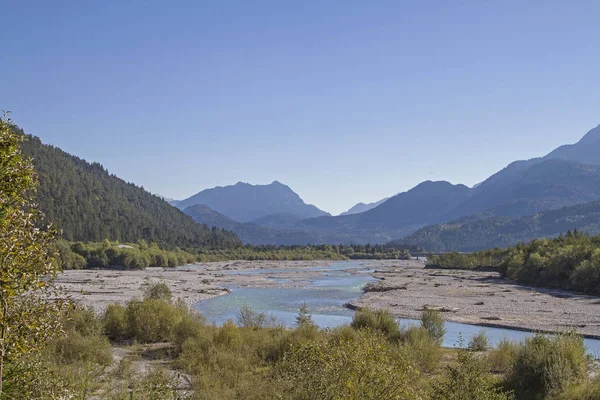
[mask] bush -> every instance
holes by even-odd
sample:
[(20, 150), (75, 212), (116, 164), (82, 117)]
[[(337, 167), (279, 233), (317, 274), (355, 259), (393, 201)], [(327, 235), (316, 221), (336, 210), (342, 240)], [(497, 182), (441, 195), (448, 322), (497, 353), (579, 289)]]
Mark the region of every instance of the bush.
[(141, 343), (153, 343), (173, 340), (176, 326), (181, 322), (183, 313), (181, 309), (171, 303), (161, 300), (151, 299), (147, 299), (142, 301), (136, 300), (129, 301), (126, 311), (126, 316), (127, 332), (129, 337)]
[(158, 400), (169, 400), (178, 399), (176, 389), (179, 382), (178, 378), (163, 370), (159, 369), (156, 369), (149, 372), (141, 379), (135, 380), (132, 384), (132, 390), (135, 398)]
[(77, 332), (84, 336), (97, 336), (102, 334), (103, 330), (103, 325), (102, 321), (91, 307), (84, 308), (76, 305), (76, 306), (68, 310), (65, 316), (63, 325), (67, 332), (72, 330)]
[(387, 338), (398, 338), (400, 332), (398, 324), (396, 321), (394, 316), (387, 310), (377, 310), (375, 311), (367, 309), (361, 309), (354, 314), (351, 326), (356, 329), (365, 329), (382, 332)]
[(583, 384), (577, 385), (572, 386), (559, 396), (558, 395), (558, 400), (600, 400), (600, 377), (596, 377), (596, 378), (588, 381)]
[(441, 360), (443, 353), (440, 345), (437, 341), (433, 340), (426, 330), (421, 327), (411, 327), (403, 332), (401, 338), (404, 350), (409, 358), (414, 364), (418, 366), (421, 371), (428, 372), (432, 372), (437, 369)]
[(288, 353), (277, 367), (277, 375), (281, 382), (283, 394), (297, 400), (330, 399), (402, 399), (411, 400), (421, 398), (416, 382), (417, 374), (408, 361), (398, 352), (389, 343), (381, 333), (364, 330), (359, 331), (356, 340), (348, 340), (333, 338), (325, 342), (310, 342)]
[(443, 338), (446, 332), (445, 323), (439, 311), (424, 307), (421, 318), (421, 325), (428, 333), (432, 339), (440, 344), (443, 342)]
[(106, 338), (101, 336), (84, 336), (75, 331), (70, 331), (67, 335), (56, 338), (50, 342), (47, 350), (51, 355), (51, 361), (57, 365), (62, 364), (72, 364), (78, 362), (97, 364), (103, 366), (108, 366), (112, 364), (113, 358), (110, 344)]
[(520, 345), (513, 342), (507, 339), (503, 339), (498, 344), (495, 349), (492, 349), (487, 356), (487, 362), (491, 371), (497, 373), (506, 373), (512, 365), (519, 350)]
[(580, 291), (591, 294), (596, 295), (600, 294), (600, 266), (597, 262), (586, 260), (576, 267), (570, 279), (571, 285), (574, 288)]
[(150, 283), (146, 288), (144, 292), (144, 298), (147, 299), (160, 300), (169, 301), (172, 297), (172, 293), (170, 289), (167, 284), (163, 281), (160, 282)]
[(431, 400), (505, 400), (514, 399), (511, 393), (504, 392), (497, 388), (493, 379), (484, 369), (482, 363), (473, 356), (473, 353), (467, 350), (460, 350), (458, 357), (458, 366), (448, 366), (444, 375), (440, 381), (434, 382)]
[(183, 313), (180, 323), (175, 327), (173, 343), (177, 352), (180, 352), (185, 342), (191, 338), (198, 338), (209, 333), (206, 332), (206, 319), (200, 314), (191, 310), (187, 310), (187, 312)]
[(471, 351), (481, 352), (486, 351), (488, 350), (489, 346), (489, 341), (487, 336), (486, 335), (485, 331), (480, 331), (479, 333), (473, 336), (469, 342), (468, 347)]
[(517, 354), (513, 365), (507, 378), (508, 387), (513, 388), (519, 400), (539, 400), (558, 395), (569, 386), (581, 383), (586, 376), (589, 363), (582, 336), (572, 333), (565, 333), (559, 335), (549, 336), (538, 334), (532, 338), (528, 338)]
[(248, 305), (242, 306), (237, 315), (238, 325), (244, 328), (258, 329), (263, 328), (269, 326), (275, 325), (276, 321), (274, 317), (268, 316), (263, 312), (257, 312), (251, 309)]
[(104, 332), (111, 340), (118, 340), (126, 338), (128, 336), (126, 312), (126, 308), (119, 304), (109, 304), (106, 310), (103, 318)]
[(303, 303), (299, 310), (299, 312), (297, 316), (296, 317), (296, 325), (299, 326), (310, 325), (314, 325), (314, 323), (308, 309), (307, 303)]

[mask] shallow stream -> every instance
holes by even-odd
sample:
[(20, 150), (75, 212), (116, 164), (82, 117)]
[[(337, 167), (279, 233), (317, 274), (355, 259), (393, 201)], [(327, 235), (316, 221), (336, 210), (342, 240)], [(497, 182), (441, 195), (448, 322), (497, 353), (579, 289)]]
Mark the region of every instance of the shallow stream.
[[(357, 261), (336, 262), (328, 266), (303, 268), (300, 270), (318, 273), (302, 279), (302, 287), (268, 288), (241, 288), (230, 285), (231, 293), (209, 299), (196, 303), (195, 309), (204, 314), (209, 321), (220, 325), (230, 319), (236, 322), (236, 316), (242, 306), (247, 305), (256, 311), (262, 311), (288, 326), (293, 326), (300, 307), (306, 302), (313, 320), (322, 328), (337, 326), (350, 323), (354, 312), (344, 307), (344, 304), (361, 296), (363, 285), (376, 280), (369, 274), (374, 272)], [(504, 338), (514, 341), (522, 341), (534, 333), (504, 328), (494, 328), (451, 322), (446, 322), (447, 333), (442, 344), (447, 347), (457, 347), (467, 344), (472, 336), (484, 330), (492, 346)], [(278, 274), (287, 274), (298, 270), (282, 269), (261, 269), (263, 270), (232, 271), (228, 274), (255, 275), (265, 275), (279, 283), (289, 283), (293, 279), (285, 277), (277, 277)], [(600, 339), (584, 339), (589, 352), (597, 358), (600, 358)], [(400, 325), (404, 327), (420, 323), (415, 320), (399, 319)]]

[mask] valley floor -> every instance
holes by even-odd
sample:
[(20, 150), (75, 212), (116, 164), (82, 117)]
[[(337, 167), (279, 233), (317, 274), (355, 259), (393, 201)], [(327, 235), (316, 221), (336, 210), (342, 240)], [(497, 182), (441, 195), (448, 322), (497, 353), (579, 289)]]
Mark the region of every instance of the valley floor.
[[(397, 317), (418, 319), (424, 306), (439, 308), (447, 321), (530, 330), (549, 331), (562, 331), (568, 328), (576, 328), (578, 332), (590, 337), (600, 337), (600, 298), (559, 291), (522, 286), (502, 279), (494, 272), (426, 269), (423, 260), (364, 261), (363, 264), (373, 269), (372, 275), (382, 280), (371, 286), (361, 298), (351, 302), (348, 306), (389, 309)], [(179, 298), (191, 304), (204, 299), (228, 293), (226, 286), (245, 287), (299, 287), (319, 272), (305, 269), (330, 263), (326, 261), (235, 261), (208, 263), (172, 269), (150, 269), (139, 271), (107, 270), (75, 270), (63, 272), (57, 280), (69, 297), (100, 310), (110, 303), (123, 303), (132, 298), (142, 296), (144, 285), (153, 282), (163, 280), (169, 285), (175, 298)], [(283, 284), (266, 276), (289, 279)], [(253, 270), (267, 270), (268, 274), (253, 274)]]

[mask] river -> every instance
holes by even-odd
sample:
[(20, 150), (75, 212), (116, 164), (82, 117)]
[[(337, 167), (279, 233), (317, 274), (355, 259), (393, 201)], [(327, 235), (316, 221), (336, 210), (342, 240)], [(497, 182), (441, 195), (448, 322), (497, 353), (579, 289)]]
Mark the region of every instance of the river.
[[(309, 279), (299, 287), (271, 288), (251, 288), (230, 286), (231, 293), (201, 301), (195, 304), (195, 309), (204, 314), (209, 321), (220, 325), (230, 319), (236, 322), (236, 316), (242, 306), (247, 305), (256, 311), (262, 311), (288, 326), (293, 326), (300, 307), (306, 302), (314, 322), (322, 328), (333, 327), (350, 323), (354, 312), (344, 307), (344, 304), (361, 296), (363, 285), (376, 280), (369, 274), (374, 272), (357, 261), (336, 262), (330, 265), (302, 268), (303, 272), (312, 272)], [(446, 347), (457, 347), (467, 344), (472, 336), (484, 330), (492, 346), (504, 339), (520, 342), (534, 333), (504, 328), (483, 328), (479, 326), (452, 322), (446, 322), (447, 332), (442, 343)], [(289, 283), (290, 279), (278, 275), (286, 276), (291, 271), (288, 269), (264, 269), (227, 272), (231, 274), (252, 275), (260, 274), (282, 284)], [(600, 339), (584, 339), (589, 353), (600, 359)], [(399, 323), (403, 328), (420, 323), (415, 320), (399, 319)]]

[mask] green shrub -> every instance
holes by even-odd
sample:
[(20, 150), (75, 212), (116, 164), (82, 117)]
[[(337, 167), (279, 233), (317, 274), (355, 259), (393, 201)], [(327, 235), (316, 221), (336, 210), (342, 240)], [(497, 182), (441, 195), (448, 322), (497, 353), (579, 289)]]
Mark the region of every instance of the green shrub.
[(303, 303), (299, 310), (299, 312), (297, 316), (296, 317), (296, 325), (299, 326), (310, 325), (314, 325), (314, 323), (308, 309), (308, 305), (305, 303)]
[(65, 330), (68, 331), (74, 330), (84, 336), (97, 336), (102, 334), (103, 330), (103, 325), (102, 320), (91, 307), (84, 308), (77, 305), (76, 306), (68, 310), (65, 316), (63, 324)]
[(357, 330), (348, 325), (344, 325), (334, 328), (331, 332), (332, 336), (340, 340), (344, 340), (351, 341), (357, 340), (358, 334)]
[(140, 379), (134, 380), (132, 383), (133, 398), (159, 400), (175, 400), (179, 399), (176, 389), (179, 381), (177, 377), (162, 369), (156, 369), (147, 373)]
[(445, 323), (439, 311), (426, 307), (422, 311), (421, 321), (421, 325), (428, 333), (432, 339), (440, 344), (443, 342), (443, 338), (446, 333)]
[(473, 336), (469, 342), (468, 347), (471, 351), (481, 352), (486, 351), (488, 350), (489, 346), (489, 341), (485, 331), (480, 331), (479, 333)]
[(504, 339), (499, 342), (497, 346), (488, 353), (486, 360), (489, 368), (492, 372), (499, 373), (504, 373), (508, 372), (514, 361), (519, 350), (520, 345), (507, 339)]
[(575, 268), (570, 278), (571, 286), (576, 289), (583, 292), (596, 295), (600, 294), (600, 264), (595, 260), (585, 260)]
[(248, 305), (242, 306), (237, 314), (238, 325), (243, 328), (257, 329), (264, 328), (270, 326), (277, 324), (275, 318), (271, 316), (267, 316), (264, 312), (257, 312), (251, 309)]
[(566, 390), (557, 397), (558, 400), (600, 400), (600, 377), (596, 377), (595, 379), (591, 379), (582, 384), (577, 385), (573, 385)]
[(111, 340), (118, 340), (126, 338), (128, 336), (126, 312), (126, 307), (119, 304), (109, 304), (106, 310), (103, 318), (104, 332)]
[(160, 282), (150, 283), (144, 291), (144, 298), (147, 299), (160, 300), (169, 301), (172, 297), (172, 293), (170, 289), (167, 284), (163, 281)]
[(431, 400), (508, 400), (513, 399), (512, 394), (500, 390), (496, 385), (493, 379), (485, 370), (482, 362), (475, 358), (472, 352), (467, 350), (460, 350), (458, 357), (458, 366), (448, 366), (444, 375), (441, 380), (433, 383), (433, 390), (431, 396)]
[(56, 338), (49, 343), (47, 350), (48, 354), (51, 354), (51, 361), (56, 364), (70, 364), (78, 362), (97, 364), (103, 366), (108, 366), (112, 363), (113, 359), (111, 347), (106, 337), (100, 336), (84, 336), (75, 331), (70, 331), (67, 335)]
[(507, 385), (514, 390), (519, 400), (539, 400), (558, 395), (569, 386), (581, 383), (586, 376), (589, 363), (582, 336), (572, 333), (566, 333), (558, 335), (550, 336), (538, 334), (532, 338), (528, 338), (517, 354), (507, 379)]
[(392, 313), (386, 310), (378, 310), (374, 311), (369, 309), (361, 309), (354, 314), (351, 326), (356, 329), (365, 329), (382, 332), (387, 338), (398, 338), (400, 332), (398, 324)]
[(226, 347), (234, 347), (240, 344), (242, 340), (241, 332), (239, 328), (229, 319), (225, 324), (222, 325), (214, 335), (214, 343)]
[(183, 313), (180, 321), (175, 328), (173, 343), (177, 352), (180, 352), (185, 342), (191, 338), (197, 338), (208, 334), (206, 327), (206, 319), (200, 314), (191, 310), (186, 310), (188, 311)]
[(182, 310), (176, 306), (166, 301), (153, 299), (147, 299), (142, 301), (136, 300), (130, 301), (126, 309), (126, 319), (128, 336), (133, 339), (141, 343), (151, 343), (169, 341), (173, 340), (176, 326), (182, 321)]
[(52, 365), (37, 354), (30, 354), (25, 357), (11, 362), (3, 366), (3, 388), (2, 399), (13, 400), (11, 399), (26, 400), (60, 400), (64, 399), (75, 398), (75, 393), (67, 387), (67, 385), (58, 372), (64, 366)]
[[(280, 360), (284, 355), (287, 352), (291, 350), (307, 343), (320, 341), (324, 336), (323, 332), (314, 324), (304, 324), (296, 326), (294, 330), (283, 330), (282, 334), (278, 341), (271, 345), (266, 345), (265, 352), (262, 358), (267, 361), (272, 362)], [(353, 329), (349, 328), (353, 333), (357, 332)]]
[(381, 333), (363, 329), (358, 332), (356, 340), (346, 340), (339, 338), (333, 338), (324, 342), (310, 342), (287, 353), (277, 367), (278, 377), (281, 382), (283, 395), (296, 400), (331, 399), (371, 399), (375, 400), (400, 399), (413, 400), (421, 398), (416, 382), (417, 372), (410, 364)]
[(421, 327), (409, 327), (406, 331), (402, 332), (401, 339), (403, 346), (408, 358), (422, 371), (427, 372), (432, 372), (437, 369), (441, 360), (443, 353), (440, 345), (437, 341), (433, 340), (426, 330)]

